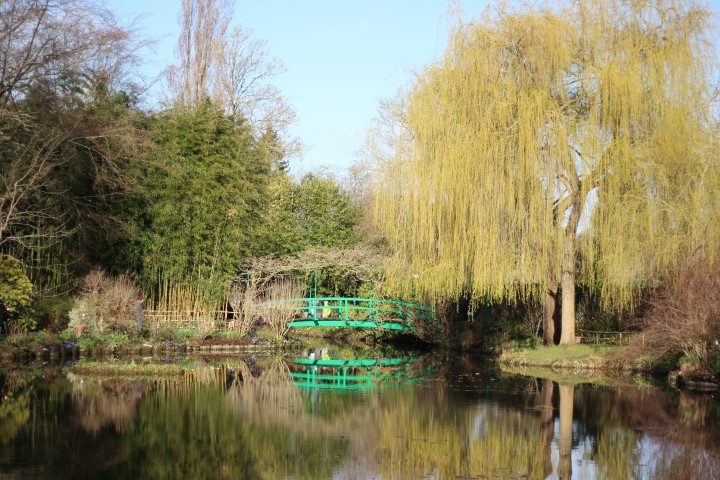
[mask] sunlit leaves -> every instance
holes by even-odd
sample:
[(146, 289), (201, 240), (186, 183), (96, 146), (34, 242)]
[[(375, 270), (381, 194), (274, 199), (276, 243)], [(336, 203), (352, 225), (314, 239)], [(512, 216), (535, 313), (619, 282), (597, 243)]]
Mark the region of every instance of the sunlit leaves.
[(377, 189), (378, 218), (396, 253), (390, 276), (399, 288), (415, 288), (433, 297), (518, 298), (540, 296), (546, 286), (559, 283), (561, 270), (574, 274), (575, 248), (583, 260), (580, 280), (600, 288), (606, 303), (629, 305), (635, 292), (687, 252), (699, 248), (718, 251), (718, 219), (710, 206), (717, 205), (719, 165), (711, 105), (711, 77), (716, 58), (707, 41), (710, 14), (692, 2), (578, 1), (560, 9), (502, 8), (453, 31), (444, 57), (423, 71), (399, 103), (395, 117), (406, 134), (393, 136), (390, 151), (379, 164), (385, 165)]

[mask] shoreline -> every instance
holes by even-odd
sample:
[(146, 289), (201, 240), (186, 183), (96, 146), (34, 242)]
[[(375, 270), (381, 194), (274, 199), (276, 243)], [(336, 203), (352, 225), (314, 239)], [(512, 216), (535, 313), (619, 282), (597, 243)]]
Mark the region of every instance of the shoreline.
[(230, 341), (222, 343), (214, 340), (206, 343), (202, 341), (184, 342), (170, 341), (140, 341), (119, 345), (104, 345), (89, 347), (82, 347), (76, 344), (69, 345), (65, 342), (53, 345), (30, 344), (26, 345), (0, 345), (0, 365), (32, 362), (37, 360), (58, 362), (90, 358), (100, 360), (113, 357), (131, 356), (196, 353), (229, 354), (248, 354), (268, 352), (289, 352), (303, 348), (304, 344), (298, 341), (294, 341), (281, 344), (270, 342), (244, 342)]
[(700, 371), (691, 366), (677, 365), (667, 358), (633, 357), (626, 346), (576, 344), (567, 346), (540, 346), (532, 348), (504, 350), (498, 357), (498, 364), (503, 371), (514, 374), (547, 378), (566, 383), (594, 383), (612, 385), (629, 377), (648, 376), (664, 377), (671, 388), (678, 390), (688, 390), (699, 393), (717, 393), (720, 389), (720, 379), (715, 377), (712, 373)]

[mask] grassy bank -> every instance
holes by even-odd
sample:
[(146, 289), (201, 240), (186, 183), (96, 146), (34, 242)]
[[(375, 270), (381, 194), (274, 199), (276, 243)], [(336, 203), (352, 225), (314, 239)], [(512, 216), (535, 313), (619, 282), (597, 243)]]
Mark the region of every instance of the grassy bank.
[(90, 375), (99, 375), (111, 377), (128, 377), (132, 378), (143, 377), (174, 376), (180, 375), (185, 372), (185, 367), (179, 364), (165, 363), (137, 363), (133, 361), (125, 362), (91, 361), (83, 360), (69, 368), (70, 372), (75, 374)]
[(541, 346), (529, 348), (506, 348), (500, 356), (498, 362), (504, 372), (539, 378), (546, 378), (562, 384), (590, 383), (609, 386), (615, 386), (627, 384), (637, 385), (647, 382), (647, 378), (644, 374), (659, 374), (666, 375), (670, 386), (677, 389), (686, 389), (696, 392), (720, 392), (720, 356), (716, 354), (711, 355), (713, 362), (708, 370), (699, 368), (696, 359), (687, 356), (647, 357), (639, 356), (636, 351), (626, 346), (594, 345), (572, 345), (570, 346)]
[(569, 385), (590, 384), (609, 387), (628, 386), (640, 386), (648, 383), (648, 376), (643, 374), (636, 374), (630, 371), (604, 370), (593, 369), (583, 370), (579, 370), (564, 368), (558, 368), (531, 366), (513, 366), (505, 365), (501, 367), (504, 374), (509, 374), (520, 375), (524, 377), (528, 377), (551, 380), (559, 384)]
[(540, 346), (532, 348), (518, 349), (504, 349), (499, 358), (499, 363), (504, 366), (513, 367), (540, 367), (556, 369), (579, 370), (632, 370), (637, 366), (622, 360), (619, 354), (623, 347), (607, 345), (592, 345), (578, 344), (566, 346)]
[(145, 355), (161, 353), (189, 353), (193, 352), (208, 353), (241, 353), (261, 351), (294, 350), (302, 347), (302, 343), (292, 338), (279, 342), (266, 338), (257, 337), (249, 338), (228, 338), (223, 336), (203, 338), (163, 339), (155, 339), (132, 335), (115, 333), (100, 334), (96, 333), (77, 336), (51, 334), (47, 332), (34, 332), (29, 334), (0, 339), (0, 362), (24, 362), (39, 359), (43, 360), (88, 357), (101, 358), (111, 356), (136, 355)]
[(514, 346), (505, 346), (498, 360), (505, 369), (537, 367), (548, 368), (556, 370), (579, 371), (631, 372), (661, 374), (665, 375), (673, 371), (680, 372), (687, 377), (714, 375), (720, 378), (720, 352), (714, 352), (710, 355), (711, 361), (709, 368), (700, 368), (696, 357), (678, 354), (662, 356), (649, 356), (629, 346), (579, 344), (567, 346), (539, 346), (518, 348)]
[(0, 363), (30, 362), (36, 360), (59, 360), (85, 358), (106, 358), (141, 355), (198, 353), (205, 354), (239, 354), (261, 352), (290, 352), (310, 346), (330, 343), (352, 346), (356, 349), (375, 349), (387, 343), (388, 338), (352, 329), (341, 329), (298, 329), (282, 340), (278, 340), (261, 329), (247, 336), (239, 336), (221, 332), (208, 336), (201, 336), (197, 331), (190, 329), (178, 330), (167, 336), (156, 338), (116, 332), (73, 334), (67, 331), (57, 334), (42, 331), (0, 338)]

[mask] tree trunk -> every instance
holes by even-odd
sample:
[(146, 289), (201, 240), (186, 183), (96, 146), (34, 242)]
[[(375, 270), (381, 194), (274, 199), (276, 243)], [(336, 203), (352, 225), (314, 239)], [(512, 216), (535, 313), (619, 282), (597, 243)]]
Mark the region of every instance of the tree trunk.
[(561, 329), (560, 322), (560, 307), (558, 295), (558, 282), (556, 272), (556, 263), (554, 254), (548, 254), (548, 267), (547, 282), (543, 304), (543, 345), (554, 345), (558, 342)]
[(558, 300), (558, 291), (555, 285), (549, 285), (546, 289), (543, 307), (543, 345), (554, 345), (556, 342), (556, 324), (560, 318), (560, 308)]
[(580, 193), (576, 193), (572, 202), (571, 211), (565, 231), (563, 244), (562, 273), (561, 285), (562, 293), (561, 333), (559, 345), (570, 345), (575, 343), (575, 329), (576, 317), (575, 312), (576, 304), (575, 297), (576, 275), (576, 265), (577, 231), (582, 211), (582, 205)]
[(576, 321), (575, 310), (575, 287), (576, 277), (574, 263), (574, 251), (573, 249), (572, 268), (563, 269), (562, 280), (562, 299), (561, 326), (560, 345), (568, 345), (575, 344), (575, 325)]
[(554, 437), (554, 417), (553, 398), (555, 389), (555, 385), (553, 381), (549, 379), (543, 379), (540, 397), (541, 403), (541, 411), (540, 416), (541, 426), (542, 458), (542, 471), (541, 478), (547, 478), (552, 472), (552, 441)]

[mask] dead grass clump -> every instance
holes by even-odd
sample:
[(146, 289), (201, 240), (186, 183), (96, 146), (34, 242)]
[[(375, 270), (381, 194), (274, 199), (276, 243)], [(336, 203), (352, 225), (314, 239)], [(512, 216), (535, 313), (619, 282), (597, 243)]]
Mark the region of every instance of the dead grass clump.
[(110, 277), (103, 270), (94, 270), (84, 277), (81, 283), (81, 294), (75, 298), (73, 307), (70, 313), (70, 327), (83, 326), (89, 330), (102, 332), (107, 328), (116, 331), (130, 332), (135, 328), (134, 315), (138, 290), (129, 276)]
[(256, 313), (268, 328), (276, 340), (282, 339), (288, 331), (288, 322), (298, 314), (303, 302), (296, 300), (306, 297), (306, 288), (286, 278), (280, 278), (266, 286), (254, 308)]

